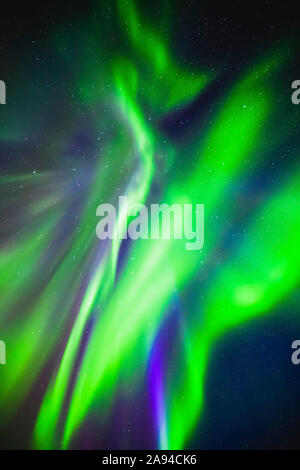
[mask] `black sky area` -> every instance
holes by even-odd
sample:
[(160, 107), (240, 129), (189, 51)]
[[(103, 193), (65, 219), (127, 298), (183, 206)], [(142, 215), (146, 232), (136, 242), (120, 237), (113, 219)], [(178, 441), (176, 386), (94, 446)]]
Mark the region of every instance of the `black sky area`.
[[(300, 6), (298, 2), (278, 2), (272, 1), (248, 2), (237, 0), (228, 2), (220, 1), (178, 0), (167, 3), (155, 0), (141, 0), (136, 2), (139, 9), (152, 18), (154, 23), (166, 10), (170, 10), (174, 39), (185, 55), (203, 56), (227, 59), (234, 58), (241, 58), (247, 55), (252, 55), (269, 46), (273, 46), (284, 38), (300, 38)], [(101, 5), (111, 5), (112, 9), (115, 1), (94, 1), (90, 1), (38, 2), (6, 2), (1, 4), (0, 25), (0, 54), (5, 57), (5, 52), (26, 43), (43, 39), (58, 25), (70, 24), (86, 16), (101, 14)]]

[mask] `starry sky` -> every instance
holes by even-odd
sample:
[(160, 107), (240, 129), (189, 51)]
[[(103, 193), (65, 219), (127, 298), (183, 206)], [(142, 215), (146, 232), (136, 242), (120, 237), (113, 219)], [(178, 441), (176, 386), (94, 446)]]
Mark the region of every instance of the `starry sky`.
[[(291, 102), (291, 83), (300, 78), (299, 46), (300, 22), (293, 3), (246, 2), (105, 0), (101, 1), (43, 2), (38, 6), (30, 2), (20, 6), (11, 1), (0, 16), (0, 77), (7, 85), (7, 104), (0, 106), (0, 340), (6, 341), (7, 365), (0, 365), (0, 449), (299, 449), (300, 391), (300, 367), (291, 363), (291, 343), (300, 337), (299, 303), (300, 225), (300, 109)], [(199, 252), (184, 250), (185, 240), (98, 240), (96, 209), (100, 203), (117, 204), (119, 195), (126, 195), (132, 203), (205, 204), (205, 244)], [(126, 221), (119, 217), (117, 223), (126, 231)]]

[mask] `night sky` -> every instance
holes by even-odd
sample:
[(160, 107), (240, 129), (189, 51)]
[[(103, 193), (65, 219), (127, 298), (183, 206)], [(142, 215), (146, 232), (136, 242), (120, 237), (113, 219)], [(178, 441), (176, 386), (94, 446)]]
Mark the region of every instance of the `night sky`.
[[(300, 337), (300, 217), (300, 107), (291, 103), (291, 83), (300, 78), (300, 19), (294, 3), (246, 2), (115, 0), (111, 1), (7, 3), (0, 14), (0, 79), (6, 83), (6, 105), (0, 105), (0, 338), (6, 345), (7, 364), (0, 366), (0, 449), (296, 449), (300, 447), (300, 367), (291, 362), (291, 343)], [(201, 251), (185, 251), (184, 240), (98, 240), (96, 208), (103, 203), (116, 204), (122, 194), (135, 204), (188, 203), (205, 205), (205, 244)], [(121, 217), (117, 221), (126, 230)]]

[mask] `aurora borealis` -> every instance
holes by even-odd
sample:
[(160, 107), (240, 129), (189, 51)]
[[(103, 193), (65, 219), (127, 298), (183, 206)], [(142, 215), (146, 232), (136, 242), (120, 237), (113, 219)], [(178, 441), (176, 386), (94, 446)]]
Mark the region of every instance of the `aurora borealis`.
[[(0, 147), (3, 164), (1, 173), (0, 316), (0, 338), (7, 346), (7, 364), (0, 367), (0, 434), (6, 446), (37, 449), (161, 449), (277, 447), (295, 447), (299, 437), (294, 435), (300, 412), (295, 410), (300, 370), (291, 364), (291, 342), (299, 337), (300, 215), (299, 110), (291, 102), (291, 82), (296, 79), (297, 40), (283, 28), (279, 40), (261, 42), (239, 62), (233, 53), (228, 73), (213, 44), (211, 55), (191, 50), (188, 58), (178, 44), (186, 40), (176, 26), (184, 5), (161, 3), (158, 15), (148, 2), (119, 0), (95, 2), (88, 13), (50, 26), (50, 33), (37, 47), (34, 41), (16, 53), (17, 63), (7, 80), (7, 104), (1, 107)], [(122, 194), (132, 203), (205, 204), (205, 243), (202, 251), (185, 251), (185, 239), (98, 240), (96, 233), (98, 204), (116, 204)], [(117, 221), (119, 231), (125, 230), (126, 220), (120, 211)], [(199, 14), (200, 43), (203, 18)], [(26, 48), (30, 48), (30, 62), (26, 61)]]

